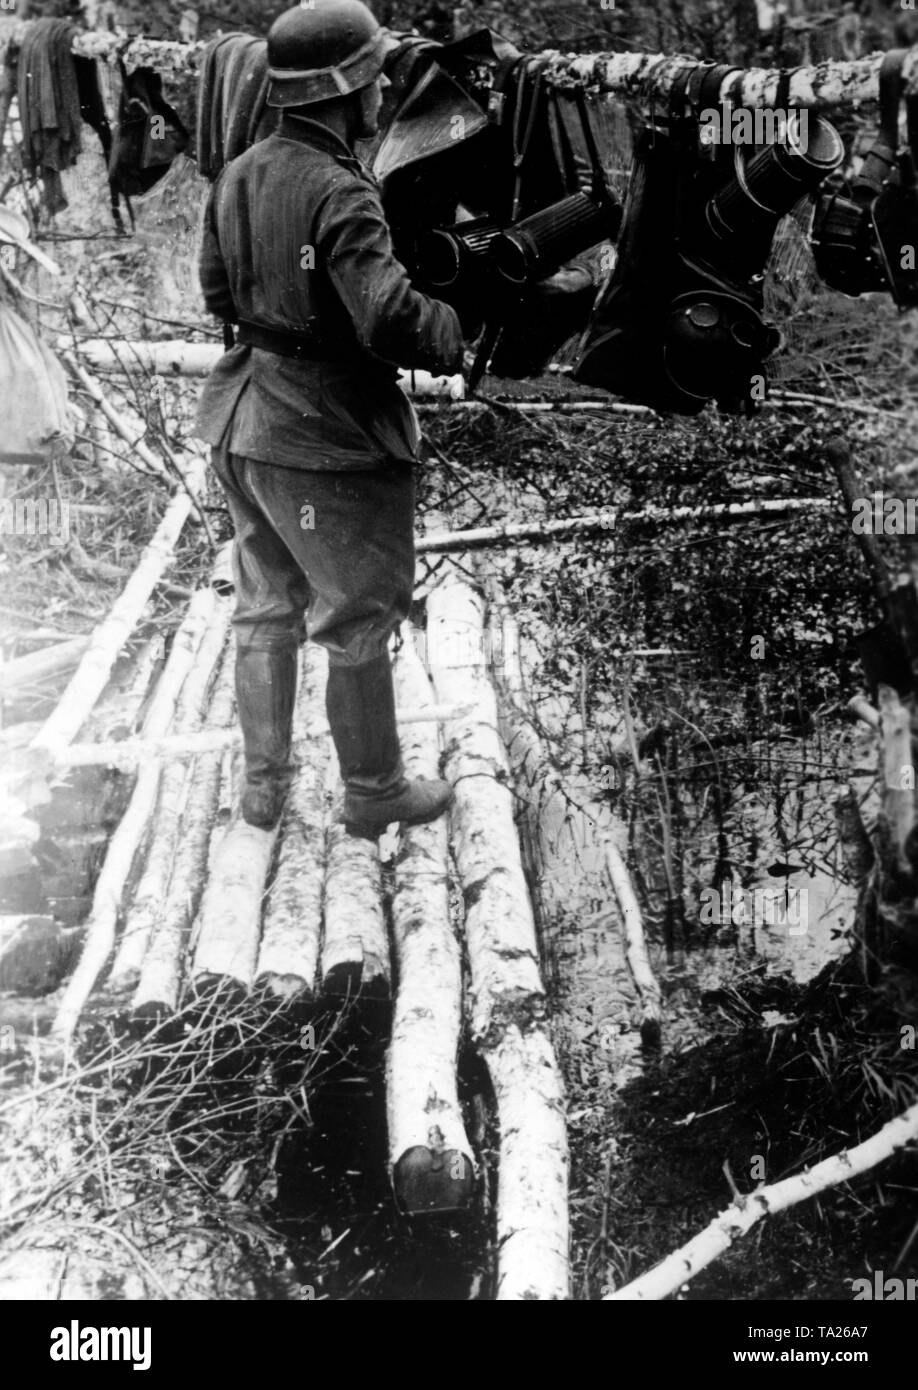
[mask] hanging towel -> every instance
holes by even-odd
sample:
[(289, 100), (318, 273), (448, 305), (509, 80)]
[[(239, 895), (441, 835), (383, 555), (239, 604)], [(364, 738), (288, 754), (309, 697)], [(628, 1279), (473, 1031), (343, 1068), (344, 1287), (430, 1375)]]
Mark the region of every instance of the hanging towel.
[(266, 40), (235, 32), (218, 37), (208, 45), (202, 61), (198, 90), (197, 119), (197, 160), (200, 173), (213, 181), (224, 166), (259, 140), (272, 133), (277, 123), (278, 112), (266, 106), (265, 100), (268, 86)]

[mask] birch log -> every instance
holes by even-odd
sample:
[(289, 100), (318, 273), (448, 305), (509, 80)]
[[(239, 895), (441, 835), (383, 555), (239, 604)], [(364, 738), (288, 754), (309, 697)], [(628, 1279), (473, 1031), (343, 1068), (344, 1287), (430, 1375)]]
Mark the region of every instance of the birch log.
[[(430, 824), (402, 829), (396, 862), (392, 911), (398, 985), (387, 1071), (387, 1102), (390, 1175), (399, 1207), (410, 1214), (463, 1208), (472, 1200), (474, 1163), (459, 1104), (456, 1079), (456, 1065), (461, 1019), (461, 961), (459, 945), (450, 919), (447, 822), (444, 816)], [(416, 651), (411, 630), (406, 624), (394, 670), (397, 700), (419, 708), (434, 701), (431, 685)], [(438, 777), (439, 741), (436, 724), (417, 724), (402, 735), (401, 748), (407, 777)]]
[[(175, 546), (191, 510), (191, 500), (187, 491), (175, 493), (138, 564), (112, 608), (91, 635), (89, 645), (59, 702), (32, 743), (34, 749), (53, 753), (70, 744), (90, 713), (109, 678), (113, 665), (143, 612), (154, 588), (172, 558)], [(198, 492), (203, 485), (205, 466), (204, 459), (196, 459), (188, 470), (189, 491)]]
[(202, 901), (200, 927), (192, 967), (192, 982), (196, 992), (202, 994), (218, 989), (249, 992), (253, 985), (257, 961), (265, 887), (279, 829), (266, 830), (250, 825), (239, 817), (230, 824), (218, 846)]
[(324, 935), (321, 957), (322, 988), (328, 993), (342, 996), (389, 999), (391, 977), (390, 951), (382, 899), (382, 883), (378, 841), (350, 835), (341, 820), (343, 788), (338, 781), (337, 758), (330, 758), (330, 782), (334, 787), (334, 808), (327, 838), (327, 861), (325, 891)]
[(523, 1031), (513, 1024), (485, 1054), (496, 1096), (500, 1133), (497, 1216), (498, 1301), (558, 1301), (569, 1297), (568, 1151), (562, 1085), (552, 1046), (542, 1025)]
[[(140, 369), (162, 376), (202, 377), (209, 375), (225, 351), (222, 345), (211, 342), (200, 343), (181, 340), (165, 340), (157, 341), (106, 339), (85, 339), (79, 342), (80, 354), (100, 372), (119, 372)], [(464, 380), (461, 374), (437, 376), (423, 370), (399, 370), (399, 383), (408, 395), (420, 397), (444, 397), (450, 400), (461, 400), (464, 395)], [(62, 336), (61, 343), (68, 343), (70, 339)], [(84, 381), (87, 391), (91, 387)]]
[(309, 732), (324, 723), (324, 695), (327, 676), (327, 658), (323, 649), (308, 643), (301, 652), (301, 673), (295, 721), (298, 733), (310, 735), (298, 748), (299, 765), (294, 778), (283, 821), (277, 867), (267, 901), (255, 983), (275, 997), (285, 1000), (313, 993), (321, 941), (323, 891), (328, 813), (327, 779), (331, 755), (330, 739)]
[[(103, 866), (96, 882), (83, 951), (79, 962), (67, 985), (54, 1025), (54, 1035), (66, 1045), (71, 1038), (83, 1006), (107, 961), (114, 943), (117, 918), (125, 885), (156, 800), (161, 768), (160, 762), (152, 761), (144, 766), (138, 776), (129, 804), (110, 841)], [(152, 736), (159, 736), (170, 724), (183, 683), (191, 668), (217, 602), (216, 595), (208, 588), (195, 593), (185, 619), (175, 635), (169, 657), (157, 686), (144, 727)]]
[(660, 1300), (675, 1292), (728, 1249), (760, 1220), (867, 1172), (918, 1139), (918, 1105), (913, 1105), (867, 1140), (852, 1148), (838, 1153), (807, 1170), (768, 1186), (764, 1186), (735, 1202), (712, 1221), (709, 1226), (647, 1273), (606, 1297), (603, 1301), (641, 1301)]
[[(117, 991), (137, 986), (141, 967), (154, 926), (160, 915), (167, 895), (179, 841), (182, 809), (186, 792), (186, 777), (195, 774), (186, 764), (172, 762), (166, 768), (161, 777), (158, 802), (150, 833), (147, 859), (127, 916), (109, 980), (109, 986)], [(193, 731), (203, 720), (205, 703), (226, 641), (231, 614), (231, 603), (218, 599), (216, 610), (204, 636), (196, 661), (183, 687), (174, 718), (176, 733)]]
[[(657, 54), (607, 53), (579, 55), (547, 50), (538, 56), (545, 83), (564, 88), (582, 85), (591, 93), (637, 98), (665, 106), (677, 78), (698, 66), (695, 59)], [(830, 107), (877, 100), (881, 53), (849, 61), (834, 61), (790, 70), (790, 106)], [(121, 56), (129, 73), (139, 66), (150, 66), (163, 75), (197, 72), (205, 46), (203, 40), (189, 43), (138, 36), (125, 41), (123, 35), (102, 30), (76, 32), (72, 46), (75, 53), (112, 62)], [(734, 104), (775, 107), (780, 94), (781, 70), (753, 68), (746, 70), (742, 89)], [(902, 70), (906, 81), (913, 79), (918, 63), (918, 55), (913, 47)], [(10, 39), (15, 52), (22, 29), (12, 25)], [(729, 77), (725, 77), (721, 90), (722, 97), (729, 91)]]
[[(176, 1010), (181, 990), (183, 964), (190, 931), (200, 904), (208, 868), (211, 839), (215, 832), (223, 834), (232, 803), (232, 776), (223, 777), (225, 755), (215, 752), (193, 763), (185, 783), (186, 798), (181, 817), (181, 828), (168, 889), (141, 967), (139, 983), (132, 1002), (134, 1017), (158, 1019)], [(226, 650), (207, 718), (209, 723), (219, 728), (230, 723), (234, 713), (234, 650), (232, 638)], [(221, 808), (221, 788), (225, 779), (227, 807)]]
[(450, 819), (455, 855), (464, 898), (471, 974), (470, 1005), (472, 1035), (482, 1045), (496, 1040), (512, 1022), (522, 1026), (545, 1013), (545, 996), (539, 972), (535, 926), (515, 830), (507, 760), (499, 735), (496, 697), (486, 671), (483, 647), (483, 598), (467, 585), (451, 580), (431, 593), (427, 605), (427, 658), (439, 699), (449, 696), (472, 708), (472, 713), (445, 725), (445, 771), (456, 792)]
[[(237, 750), (242, 748), (242, 737), (239, 728), (225, 729), (211, 728), (196, 732), (151, 739), (142, 737), (93, 743), (75, 744), (53, 750), (53, 762), (59, 769), (86, 766), (107, 766), (130, 770), (152, 758), (168, 759), (197, 757), (210, 753)], [(397, 712), (398, 724), (405, 725), (420, 722), (435, 722), (455, 718), (466, 711), (466, 707), (455, 704), (441, 704), (422, 710), (405, 709)], [(299, 755), (304, 745), (309, 743), (311, 736), (330, 733), (327, 719), (315, 722), (309, 737), (294, 735), (294, 750)]]
[(545, 541), (558, 537), (611, 533), (621, 524), (648, 524), (679, 523), (687, 520), (708, 521), (728, 521), (748, 519), (762, 515), (781, 515), (808, 510), (823, 510), (833, 506), (832, 500), (824, 498), (768, 499), (745, 503), (731, 503), (665, 508), (646, 508), (636, 512), (618, 512), (612, 508), (582, 516), (468, 529), (427, 534), (417, 539), (415, 548), (418, 554), (462, 551), (501, 544), (512, 544), (522, 540)]

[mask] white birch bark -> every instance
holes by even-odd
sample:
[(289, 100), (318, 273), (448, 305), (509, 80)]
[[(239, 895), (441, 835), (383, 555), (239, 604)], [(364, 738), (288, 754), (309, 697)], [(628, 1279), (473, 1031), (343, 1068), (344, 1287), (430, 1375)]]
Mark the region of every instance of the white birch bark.
[[(186, 797), (186, 777), (195, 775), (196, 770), (185, 764), (172, 762), (166, 767), (161, 777), (158, 801), (150, 829), (147, 859), (128, 912), (109, 980), (110, 988), (121, 990), (136, 986), (149, 941), (167, 896), (180, 836), (181, 816)], [(231, 616), (231, 604), (221, 599), (204, 636), (193, 667), (184, 684), (176, 710), (174, 724), (177, 732), (192, 731), (201, 723), (216, 668), (225, 645)]]
[(551, 1043), (543, 1026), (524, 1031), (510, 1025), (498, 1042), (484, 1053), (495, 1091), (500, 1129), (497, 1218), (498, 1301), (555, 1301), (569, 1298), (568, 1150), (562, 1085)]
[[(155, 804), (160, 780), (161, 764), (154, 760), (143, 767), (137, 778), (129, 804), (110, 841), (103, 866), (97, 880), (81, 958), (65, 990), (53, 1028), (54, 1035), (65, 1044), (69, 1043), (81, 1011), (113, 947), (118, 914), (126, 882)], [(210, 588), (198, 591), (192, 600), (185, 619), (175, 635), (169, 657), (152, 700), (145, 727), (152, 736), (159, 737), (169, 725), (183, 684), (192, 666), (218, 600)]]
[(329, 767), (329, 783), (334, 789), (334, 806), (327, 836), (327, 847), (323, 944), (321, 954), (322, 987), (327, 993), (352, 997), (389, 998), (391, 978), (390, 950), (383, 906), (381, 873), (378, 841), (350, 835), (341, 820), (343, 788), (339, 781), (337, 758), (331, 757)]
[(439, 699), (451, 698), (472, 707), (472, 713), (445, 725), (445, 771), (456, 792), (450, 817), (454, 851), (465, 902), (466, 930), (471, 971), (470, 1020), (473, 1037), (482, 1044), (496, 1040), (510, 1022), (523, 1026), (544, 1014), (545, 1000), (539, 969), (535, 925), (514, 824), (507, 759), (499, 737), (496, 697), (486, 671), (483, 647), (483, 599), (467, 585), (451, 581), (433, 591), (428, 598), (427, 658)]
[(660, 1300), (675, 1292), (728, 1249), (760, 1220), (869, 1171), (918, 1138), (918, 1105), (913, 1105), (867, 1140), (851, 1149), (842, 1151), (802, 1172), (741, 1197), (714, 1219), (705, 1229), (647, 1273), (606, 1297), (604, 1301), (641, 1301)]
[(294, 777), (282, 825), (278, 862), (266, 905), (263, 932), (255, 982), (276, 998), (285, 999), (313, 993), (321, 941), (326, 835), (329, 812), (327, 786), (328, 768), (332, 753), (328, 736), (309, 732), (324, 724), (324, 695), (327, 676), (327, 657), (322, 649), (309, 643), (302, 649), (300, 681), (295, 718), (296, 731), (306, 739), (298, 745), (299, 766)]
[[(429, 824), (402, 829), (396, 863), (392, 912), (398, 983), (387, 1070), (387, 1109), (391, 1181), (400, 1209), (411, 1213), (462, 1208), (471, 1200), (474, 1178), (474, 1159), (465, 1131), (457, 1092), (456, 1063), (460, 1032), (462, 979), (460, 948), (450, 918), (448, 883), (448, 830), (445, 816)], [(419, 708), (434, 701), (432, 687), (414, 646), (411, 627), (403, 626), (403, 644), (394, 665), (397, 701)], [(439, 741), (436, 724), (416, 724), (402, 734), (401, 747), (407, 777), (438, 777)]]
[[(185, 783), (185, 800), (181, 815), (181, 829), (167, 892), (142, 963), (139, 982), (131, 1004), (134, 1016), (159, 1018), (176, 1010), (181, 992), (183, 970), (191, 927), (200, 904), (208, 867), (211, 837), (224, 834), (225, 820), (221, 820), (221, 783), (225, 783), (227, 805), (222, 809), (228, 818), (233, 794), (232, 779), (223, 777), (224, 757), (218, 753), (203, 757), (192, 765)], [(227, 724), (234, 718), (234, 648), (232, 637), (226, 649), (207, 718), (217, 728)]]

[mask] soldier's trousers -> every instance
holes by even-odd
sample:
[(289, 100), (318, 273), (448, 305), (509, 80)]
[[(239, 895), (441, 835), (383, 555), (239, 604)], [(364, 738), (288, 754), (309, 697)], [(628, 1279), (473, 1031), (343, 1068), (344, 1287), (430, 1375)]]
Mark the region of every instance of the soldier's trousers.
[(407, 616), (413, 594), (415, 485), (412, 465), (399, 462), (367, 472), (308, 471), (281, 467), (213, 449), (212, 464), (224, 490), (235, 529), (233, 568), (236, 592), (234, 626), (239, 647), (255, 652), (286, 649), (302, 639), (304, 618), (308, 637), (327, 648), (331, 665), (360, 666), (379, 656), (396, 626)]

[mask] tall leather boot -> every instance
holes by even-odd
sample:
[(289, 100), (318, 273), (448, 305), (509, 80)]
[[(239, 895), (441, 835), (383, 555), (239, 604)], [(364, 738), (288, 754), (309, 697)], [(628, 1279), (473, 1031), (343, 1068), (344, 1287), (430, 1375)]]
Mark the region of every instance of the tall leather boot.
[(246, 776), (241, 801), (241, 815), (249, 824), (268, 830), (278, 822), (292, 777), (291, 750), (292, 723), (297, 681), (297, 651), (295, 645), (273, 650), (255, 650), (237, 647), (235, 674), (237, 705), (244, 743)]
[(345, 785), (343, 820), (351, 833), (375, 837), (394, 821), (410, 825), (427, 823), (443, 813), (453, 798), (450, 785), (439, 779), (409, 781), (404, 777), (396, 725), (394, 692), (389, 655), (385, 653), (358, 667), (330, 665), (326, 694), (327, 714)]

